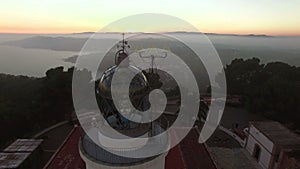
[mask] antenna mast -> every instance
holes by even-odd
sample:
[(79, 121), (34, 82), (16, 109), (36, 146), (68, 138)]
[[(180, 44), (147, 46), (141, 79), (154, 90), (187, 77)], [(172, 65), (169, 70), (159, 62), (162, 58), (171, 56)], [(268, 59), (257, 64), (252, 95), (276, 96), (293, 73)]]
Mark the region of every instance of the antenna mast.
[(118, 65), (125, 59), (128, 57), (128, 51), (127, 53), (126, 48), (130, 48), (130, 45), (129, 45), (127, 40), (125, 40), (125, 33), (122, 33), (122, 37), (123, 36), (122, 40), (118, 42), (117, 47), (118, 50), (115, 55), (115, 64)]

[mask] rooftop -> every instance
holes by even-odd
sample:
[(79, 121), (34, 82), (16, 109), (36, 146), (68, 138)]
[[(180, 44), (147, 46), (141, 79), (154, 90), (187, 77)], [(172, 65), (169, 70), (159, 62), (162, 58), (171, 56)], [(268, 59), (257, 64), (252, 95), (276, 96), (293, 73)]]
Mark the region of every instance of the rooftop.
[(5, 152), (32, 152), (41, 144), (43, 140), (41, 139), (18, 139), (2, 151)]
[(1, 151), (0, 156), (0, 167), (1, 169), (16, 168), (20, 166), (23, 162), (24, 161), (29, 157), (30, 153), (2, 153)]
[(168, 154), (166, 158), (165, 165), (165, 169), (197, 169), (195, 168), (201, 169), (199, 168), (208, 169), (217, 169), (217, 167), (208, 150), (205, 144), (199, 144), (198, 142), (199, 134), (196, 128), (193, 128), (185, 138), (176, 146), (171, 149)]
[[(166, 158), (165, 165), (165, 169), (183, 169), (181, 168), (190, 169), (199, 168), (212, 169), (216, 169), (216, 165), (212, 159), (210, 154), (204, 144), (199, 144), (198, 139), (199, 135), (196, 129), (193, 129), (181, 143), (170, 150)], [(80, 130), (77, 126), (72, 132), (70, 136), (66, 140), (58, 151), (49, 162), (44, 169), (75, 169), (73, 168), (81, 169), (85, 169), (85, 165), (79, 154), (79, 150), (78, 146), (80, 137)]]
[(20, 166), (31, 154), (34, 151), (39, 147), (42, 142), (42, 140), (28, 139), (18, 139), (0, 153), (0, 168), (16, 168)]
[(250, 122), (250, 124), (254, 126), (256, 128), (272, 141), (274, 143), (281, 146), (295, 145), (300, 145), (300, 136), (291, 131), (280, 123), (279, 122), (271, 121), (256, 121), (254, 122)]
[(75, 127), (71, 132), (71, 133), (58, 150), (52, 157), (49, 161), (44, 168), (45, 169), (85, 169), (85, 164), (83, 160), (81, 158), (79, 154), (79, 141), (81, 133), (80, 134), (80, 129), (79, 127)]
[(227, 169), (262, 169), (262, 167), (257, 163), (256, 159), (251, 156), (246, 149), (242, 148), (235, 148), (215, 147), (210, 147), (210, 149), (214, 158), (215, 159), (217, 164), (220, 168)]

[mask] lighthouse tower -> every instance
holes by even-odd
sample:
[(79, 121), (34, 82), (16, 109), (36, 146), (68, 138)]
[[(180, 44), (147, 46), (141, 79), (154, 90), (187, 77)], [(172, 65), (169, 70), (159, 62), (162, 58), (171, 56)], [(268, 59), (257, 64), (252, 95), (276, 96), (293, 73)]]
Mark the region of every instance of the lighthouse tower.
[[(91, 123), (89, 129), (82, 133), (81, 140), (79, 148), (81, 157), (84, 161), (87, 169), (141, 169), (165, 169), (165, 161), (166, 151), (170, 145), (168, 136), (159, 139), (153, 136), (158, 135), (164, 131), (164, 130), (160, 123), (156, 121), (145, 123), (139, 123), (138, 121), (144, 117), (143, 111), (149, 109), (150, 105), (148, 97), (151, 88), (149, 84), (151, 84), (143, 72), (129, 63), (127, 48), (131, 48), (125, 39), (123, 33), (123, 38), (117, 46), (117, 51), (115, 57), (115, 65), (105, 71), (101, 77), (96, 83), (95, 91), (99, 108), (103, 119), (87, 115), (87, 123)], [(132, 73), (134, 77), (131, 82), (129, 89), (130, 100), (133, 106), (142, 113), (137, 113), (130, 109), (123, 110), (130, 115), (135, 120), (133, 121), (125, 117), (119, 112), (114, 104), (111, 91), (111, 85), (113, 76), (116, 72), (126, 70), (126, 72)], [(129, 138), (134, 138), (143, 137), (146, 139), (125, 139), (116, 138), (106, 131), (112, 128), (116, 132)], [(138, 155), (142, 152), (151, 152), (155, 155), (150, 156)]]

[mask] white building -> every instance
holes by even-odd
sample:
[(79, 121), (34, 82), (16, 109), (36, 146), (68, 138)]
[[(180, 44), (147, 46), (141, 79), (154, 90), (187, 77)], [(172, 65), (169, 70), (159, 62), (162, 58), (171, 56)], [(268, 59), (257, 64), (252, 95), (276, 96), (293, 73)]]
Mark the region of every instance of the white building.
[(300, 146), (300, 137), (296, 134), (291, 131), (278, 122), (270, 121), (263, 121), (261, 122), (250, 122), (249, 127), (249, 134), (245, 146), (246, 150), (251, 154), (264, 169), (277, 169), (279, 165), (279, 156), (281, 151), (285, 149), (292, 148), (292, 149)]

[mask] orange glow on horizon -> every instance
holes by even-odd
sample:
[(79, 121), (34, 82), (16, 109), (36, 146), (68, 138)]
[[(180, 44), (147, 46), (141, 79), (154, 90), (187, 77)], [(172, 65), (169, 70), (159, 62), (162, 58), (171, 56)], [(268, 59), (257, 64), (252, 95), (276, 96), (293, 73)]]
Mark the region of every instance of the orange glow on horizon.
[(149, 13), (159, 13), (177, 17), (192, 24), (202, 32), (222, 34), (262, 34), (274, 36), (300, 36), (300, 14), (299, 10), (300, 0), (291, 0), (287, 1), (277, 0), (267, 0), (263, 1), (259, 0), (248, 1), (240, 0), (206, 0), (202, 1), (188, 0), (166, 0), (164, 4), (159, 0), (152, 0), (150, 4), (148, 0), (142, 0), (136, 1), (130, 0), (126, 1), (118, 0), (92, 0), (88, 1), (80, 0), (45, 0), (41, 1), (33, 0), (20, 1), (14, 0), (10, 0), (1, 2), (0, 11), (0, 33), (38, 34), (65, 34), (83, 32), (96, 32), (103, 26), (124, 17), (138, 14)]
[[(95, 32), (99, 31), (99, 28), (79, 27), (35, 27), (37, 28), (31, 27), (17, 27), (1, 26), (0, 24), (0, 33), (3, 34), (67, 34), (85, 32)], [(201, 29), (201, 32), (207, 33), (226, 34), (230, 34), (247, 35), (251, 34), (260, 35), (281, 36), (300, 36), (300, 31), (298, 30), (277, 31), (275, 30), (262, 31), (258, 30), (234, 30), (226, 29), (222, 30), (216, 29), (210, 29), (206, 28), (208, 29)], [(164, 31), (167, 32), (169, 31)]]

